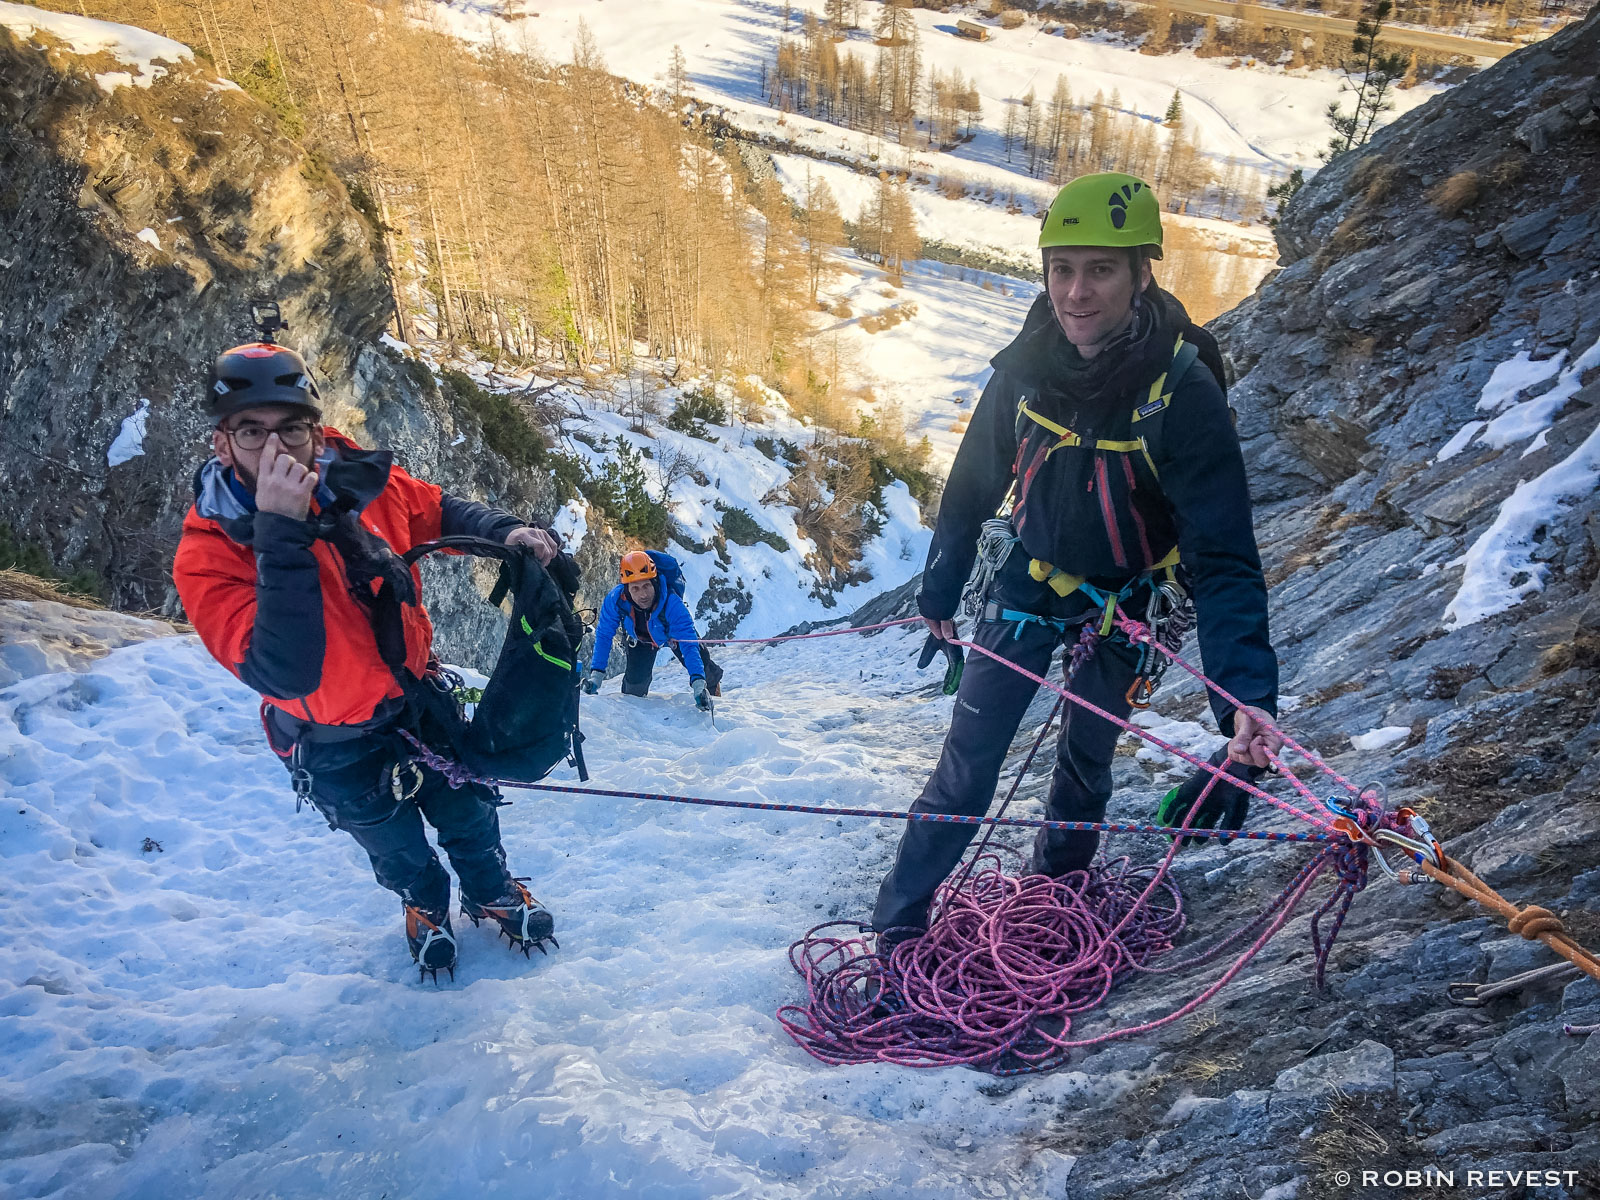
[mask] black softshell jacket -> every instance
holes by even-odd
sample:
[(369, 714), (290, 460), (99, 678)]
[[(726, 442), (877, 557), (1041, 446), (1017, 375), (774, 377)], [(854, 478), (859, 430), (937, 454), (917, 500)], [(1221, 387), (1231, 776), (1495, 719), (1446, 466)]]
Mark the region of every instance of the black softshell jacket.
[[(1269, 634), (1266, 589), (1255, 539), (1244, 462), (1224, 393), (1207, 361), (1220, 362), (1209, 334), (1190, 325), (1186, 337), (1204, 349), (1179, 381), (1149, 440), (1149, 456), (1095, 449), (1093, 440), (1126, 441), (1138, 436), (1132, 413), (1149, 399), (1144, 388), (1090, 410), (1063, 391), (1061, 372), (1051, 369), (1063, 338), (1041, 294), (1016, 340), (992, 360), (995, 372), (980, 399), (949, 474), (918, 598), (921, 615), (940, 620), (953, 618), (973, 564), (980, 526), (999, 509), (1017, 471), (1022, 499), (1014, 516), (1022, 552), (1114, 591), (1177, 548), (1196, 605), (1201, 652), (1209, 676), (1244, 703), (1276, 712), (1278, 669)], [(1092, 443), (1042, 453), (1058, 436), (1018, 414), (1024, 400), (1029, 408)], [(1213, 697), (1213, 708), (1224, 729), (1230, 729), (1232, 706)]]

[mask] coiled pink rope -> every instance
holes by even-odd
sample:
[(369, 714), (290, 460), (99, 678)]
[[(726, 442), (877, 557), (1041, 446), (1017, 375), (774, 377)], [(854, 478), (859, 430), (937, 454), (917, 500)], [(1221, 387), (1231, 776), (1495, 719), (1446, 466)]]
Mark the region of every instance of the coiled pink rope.
[[(968, 1065), (1001, 1075), (1046, 1070), (1063, 1062), (1071, 1050), (1152, 1031), (1199, 1008), (1238, 975), (1287, 922), (1319, 876), (1331, 870), (1338, 882), (1310, 923), (1319, 987), (1335, 937), (1366, 877), (1367, 847), (1342, 838), (1323, 848), (1257, 916), (1181, 963), (1162, 962), (1184, 927), (1181, 899), (1167, 872), (1182, 842), (1174, 841), (1161, 863), (1136, 867), (1126, 858), (1057, 880), (1039, 876), (1009, 878), (995, 859), (972, 860), (936, 893), (929, 929), (881, 954), (861, 936), (839, 936), (836, 921), (814, 928), (790, 947), (791, 962), (806, 981), (807, 1004), (779, 1009), (778, 1020), (808, 1053), (829, 1064), (877, 1061), (916, 1066)], [(1118, 980), (1135, 971), (1168, 974), (1202, 967), (1253, 934), (1245, 949), (1199, 994), (1157, 1020), (1072, 1040), (1072, 1017), (1100, 1006)], [(956, 643), (1005, 665), (1046, 689), (1212, 775), (1182, 822), (1185, 829), (1222, 779), (1321, 831), (1332, 831), (1329, 808), (1291, 773), (1290, 783), (1317, 815), (1285, 802), (1071, 693), (1071, 678), (1093, 645), (1085, 637), (1075, 648), (1062, 686), (972, 641)], [(1368, 796), (1286, 735), (1286, 742), (1369, 806)], [(1123, 616), (1118, 623), (1130, 642), (1156, 644), (1147, 627)], [(1159, 649), (1236, 707), (1243, 706), (1165, 646)], [(1333, 923), (1323, 938), (1320, 922), (1331, 913)]]

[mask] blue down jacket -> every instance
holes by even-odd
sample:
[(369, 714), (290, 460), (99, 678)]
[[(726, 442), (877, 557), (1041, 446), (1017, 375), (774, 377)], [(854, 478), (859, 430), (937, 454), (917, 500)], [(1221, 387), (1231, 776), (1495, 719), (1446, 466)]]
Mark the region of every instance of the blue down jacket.
[[(679, 642), (678, 649), (691, 678), (704, 677), (705, 672), (697, 641), (699, 635), (684, 601), (657, 580), (656, 587), (657, 597), (647, 621), (650, 638), (659, 646), (667, 646), (669, 642)], [(617, 584), (600, 605), (591, 669), (604, 671), (607, 667), (615, 634), (620, 627), (630, 642), (639, 639), (634, 623), (634, 607), (623, 584)]]

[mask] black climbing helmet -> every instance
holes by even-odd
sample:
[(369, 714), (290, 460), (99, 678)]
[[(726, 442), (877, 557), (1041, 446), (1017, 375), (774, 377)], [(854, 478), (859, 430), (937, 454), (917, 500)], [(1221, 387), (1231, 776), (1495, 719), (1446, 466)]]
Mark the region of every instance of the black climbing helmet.
[(238, 345), (220, 355), (213, 365), (208, 392), (208, 406), (211, 417), (218, 423), (243, 410), (271, 405), (290, 405), (306, 410), (310, 416), (321, 419), (320, 394), (302, 357), (291, 349), (267, 341)]

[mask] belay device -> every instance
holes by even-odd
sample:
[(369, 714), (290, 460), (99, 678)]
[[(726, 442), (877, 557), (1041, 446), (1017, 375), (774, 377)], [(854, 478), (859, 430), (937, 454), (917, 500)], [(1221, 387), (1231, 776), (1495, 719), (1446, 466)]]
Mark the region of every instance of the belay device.
[(571, 606), (570, 593), (559, 585), (530, 549), (459, 535), (412, 546), (402, 557), (408, 568), (427, 554), (451, 550), (501, 560), (500, 573), (488, 603), (498, 607), (509, 593), (512, 599), (509, 626), (500, 653), (470, 720), (462, 719), (458, 709), (452, 714), (438, 714), (439, 700), (456, 709), (454, 698), (422, 681), (423, 688), (436, 694), (430, 705), (437, 714), (455, 718), (447, 721), (458, 760), (476, 775), (510, 782), (537, 783), (564, 759), (577, 769), (580, 781), (588, 780), (578, 722), (578, 690), (580, 681), (576, 653), (585, 629)]

